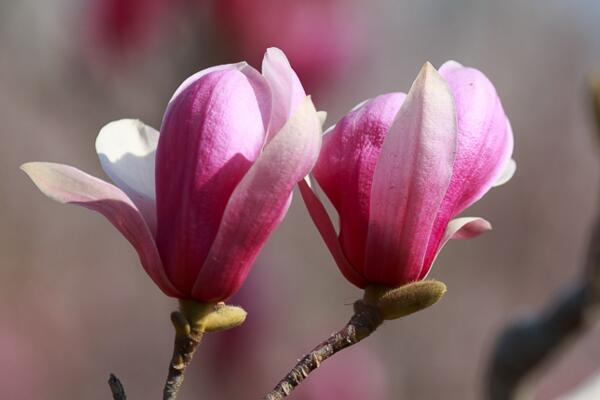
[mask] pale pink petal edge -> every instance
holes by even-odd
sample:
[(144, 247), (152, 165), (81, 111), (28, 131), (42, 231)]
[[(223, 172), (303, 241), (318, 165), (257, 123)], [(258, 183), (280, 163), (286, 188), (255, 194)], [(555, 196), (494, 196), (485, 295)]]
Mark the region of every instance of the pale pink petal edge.
[[(441, 250), (450, 239), (469, 239), (474, 238), (492, 229), (492, 225), (485, 219), (476, 217), (460, 217), (462, 218), (457, 218), (450, 221), (446, 229), (431, 265), (435, 264), (435, 261)], [(419, 279), (425, 279), (431, 269), (430, 265), (425, 272)]]
[(180, 297), (179, 291), (174, 287), (165, 274), (159, 254), (151, 232), (145, 220), (135, 205), (124, 192), (115, 186), (96, 178), (68, 165), (42, 162), (30, 162), (22, 165), (21, 169), (28, 175), (36, 186), (47, 196), (61, 203), (79, 205), (98, 212), (105, 216), (133, 246), (137, 251), (144, 269), (153, 280), (165, 294), (175, 297)]
[(316, 227), (344, 277), (358, 287), (363, 288), (367, 285), (366, 279), (352, 268), (344, 254), (340, 244), (336, 230), (323, 204), (311, 186), (310, 178), (308, 177), (298, 183), (300, 192), (308, 211)]

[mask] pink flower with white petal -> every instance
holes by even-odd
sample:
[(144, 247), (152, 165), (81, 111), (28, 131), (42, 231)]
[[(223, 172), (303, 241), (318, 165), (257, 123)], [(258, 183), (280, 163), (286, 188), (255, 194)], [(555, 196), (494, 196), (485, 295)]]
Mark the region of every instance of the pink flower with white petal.
[(147, 273), (165, 294), (182, 299), (190, 299), (202, 302), (216, 302), (226, 299), (241, 286), (262, 246), (284, 216), (290, 204), (293, 188), (312, 168), (317, 158), (321, 142), (321, 119), (283, 53), (272, 47), (265, 54), (262, 74), (245, 63), (222, 65), (204, 70), (190, 77), (178, 88), (167, 107), (160, 132), (136, 120), (120, 120), (107, 124), (98, 135), (96, 146), (102, 167), (117, 186), (112, 185), (67, 165), (37, 162), (24, 164), (23, 168), (43, 193), (60, 202), (80, 205), (102, 213), (134, 246)]
[(325, 209), (308, 181), (301, 183), (300, 188), (312, 218), (341, 271), (350, 282), (361, 288), (374, 284), (397, 287), (426, 277), (438, 253), (449, 239), (470, 238), (492, 228), (488, 222), (480, 218), (453, 218), (483, 196), (491, 187), (506, 182), (514, 172), (517, 164), (512, 160), (513, 136), (509, 123), (493, 85), (480, 71), (450, 61), (441, 66), (439, 74), (428, 62), (422, 69), (408, 94), (392, 93), (382, 95), (358, 105), (325, 134), (322, 151), (312, 174), (339, 213), (340, 226), (338, 234)]

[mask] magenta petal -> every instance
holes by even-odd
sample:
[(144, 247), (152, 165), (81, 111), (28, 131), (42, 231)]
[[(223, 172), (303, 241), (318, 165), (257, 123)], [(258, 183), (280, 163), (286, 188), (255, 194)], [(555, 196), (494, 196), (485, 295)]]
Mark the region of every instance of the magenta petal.
[(213, 72), (219, 71), (234, 70), (241, 70), (249, 65), (245, 62), (240, 62), (236, 63), (219, 65), (207, 68), (195, 73), (184, 80), (175, 91), (172, 97), (169, 102), (169, 104), (174, 100), (185, 90), (190, 86), (195, 83), (204, 76)]
[(261, 76), (241, 63), (241, 71), (238, 66), (213, 71), (202, 76), (182, 89), (171, 102), (164, 116), (156, 157), (157, 244), (168, 275), (175, 285), (187, 295), (191, 294), (193, 284), (217, 233), (225, 207), (234, 189), (259, 155), (264, 143), (269, 110), (268, 87)]
[(417, 279), (421, 271), (427, 245), (435, 217), (451, 178), (456, 146), (456, 117), (453, 98), (448, 85), (428, 62), (421, 70), (405, 100), (385, 140), (375, 170), (371, 192), (371, 203), (366, 258), (365, 276), (371, 282), (395, 286)]
[(379, 157), (384, 138), (392, 124), (405, 97), (404, 93), (392, 93), (379, 96), (362, 103), (344, 117), (324, 135), (322, 150), (313, 172), (315, 178), (336, 209), (340, 219), (340, 242), (346, 256), (355, 269), (363, 273), (368, 226), (372, 182), (376, 164)]
[(284, 53), (279, 48), (268, 48), (264, 56), (262, 66), (262, 74), (268, 82), (271, 89), (273, 102), (271, 124), (267, 141), (274, 136), (284, 125), (291, 116), (295, 110), (304, 100), (306, 94), (299, 79), (291, 66)]
[(346, 279), (360, 288), (364, 288), (367, 284), (367, 282), (360, 272), (356, 270), (348, 261), (342, 249), (332, 222), (325, 208), (320, 200), (307, 181), (308, 177), (304, 180), (299, 182), (299, 189), (306, 206), (313, 221), (340, 270)]
[(440, 241), (440, 246), (437, 250), (433, 259), (432, 262), (423, 269), (418, 279), (425, 279), (431, 268), (435, 259), (441, 250), (450, 239), (470, 239), (478, 236), (492, 229), (492, 227), (490, 223), (484, 219), (475, 217), (462, 217), (450, 221)]
[(79, 205), (97, 211), (106, 217), (133, 246), (138, 253), (142, 265), (147, 273), (165, 294), (175, 297), (179, 297), (180, 293), (171, 283), (164, 272), (159, 254), (150, 230), (144, 219), (132, 201), (119, 188), (67, 165), (39, 162), (31, 162), (25, 164), (21, 167), (44, 194), (58, 202)]
[(317, 113), (308, 96), (277, 135), (271, 140), (255, 163), (237, 186), (228, 203), (220, 225), (218, 233), (196, 281), (192, 294), (195, 299), (206, 301), (216, 301), (225, 299), (236, 291), (244, 281), (254, 260), (267, 239), (282, 219), (288, 208), (291, 194), (296, 183), (306, 176), (316, 161), (321, 142), (321, 126)]
[(448, 221), (478, 200), (500, 179), (505, 167), (511, 167), (510, 160), (513, 149), (513, 135), (508, 121), (494, 87), (484, 74), (475, 69), (465, 67), (455, 62), (451, 61), (444, 64), (440, 69), (440, 73), (447, 81), (455, 99), (458, 122), (457, 149), (452, 179), (437, 216), (424, 264), (427, 265), (431, 263), (439, 247), (440, 240)]

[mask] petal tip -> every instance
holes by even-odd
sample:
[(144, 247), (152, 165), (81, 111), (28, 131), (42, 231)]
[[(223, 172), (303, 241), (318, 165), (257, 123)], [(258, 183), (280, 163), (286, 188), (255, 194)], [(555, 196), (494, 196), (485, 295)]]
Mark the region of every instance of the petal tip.
[(448, 60), (441, 65), (439, 69), (440, 73), (442, 71), (446, 71), (456, 69), (464, 68), (464, 65), (454, 60)]
[(493, 184), (492, 187), (497, 187), (502, 185), (506, 183), (512, 179), (516, 171), (517, 167), (516, 161), (511, 158), (505, 163), (507, 164), (503, 167), (499, 176)]
[(433, 73), (437, 73), (437, 71), (430, 61), (426, 61), (421, 68), (419, 75), (424, 75), (422, 76), (426, 77)]
[(431, 63), (428, 61), (423, 64), (411, 88), (411, 92), (415, 88), (421, 88), (421, 90), (425, 90), (426, 92), (443, 90), (449, 97), (454, 103), (453, 97), (450, 91), (450, 88), (447, 82), (439, 73)]
[(266, 48), (265, 55), (282, 56), (286, 57), (283, 51), (277, 47), (273, 47)]
[(290, 68), (291, 68), (291, 64), (290, 64), (288, 59), (284, 52), (280, 49), (276, 47), (269, 47), (265, 52), (263, 59), (263, 69), (265, 64), (275, 63), (274, 64), (280, 63)]
[(36, 162), (28, 162), (21, 164), (18, 168), (26, 173), (28, 173), (28, 170), (32, 168), (34, 163)]
[(326, 121), (327, 117), (327, 112), (323, 111), (318, 111), (317, 114), (319, 118), (321, 125), (323, 126)]
[(19, 169), (26, 173), (31, 180), (37, 185), (37, 181), (36, 180), (44, 167), (49, 166), (54, 163), (41, 162), (37, 161), (33, 161), (31, 162), (27, 162), (20, 165)]
[(492, 230), (492, 226), (490, 222), (482, 218), (464, 217), (452, 221), (449, 225), (448, 229), (453, 231), (451, 235), (451, 239), (469, 239), (474, 238), (488, 231)]

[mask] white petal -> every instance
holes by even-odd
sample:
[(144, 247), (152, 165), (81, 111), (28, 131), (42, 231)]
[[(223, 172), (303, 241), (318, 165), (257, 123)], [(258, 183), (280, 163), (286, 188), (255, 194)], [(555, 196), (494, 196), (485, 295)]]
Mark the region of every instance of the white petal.
[(508, 182), (513, 176), (516, 170), (516, 161), (513, 159), (509, 159), (503, 169), (500, 175), (497, 180), (496, 180), (492, 186), (493, 187), (501, 186), (502, 185)]
[(325, 111), (319, 111), (318, 110), (317, 115), (321, 124), (321, 126), (323, 126), (326, 120), (327, 116), (327, 112)]
[(153, 233), (156, 224), (155, 197), (155, 154), (159, 136), (158, 131), (138, 120), (130, 119), (123, 119), (109, 123), (102, 128), (96, 140), (96, 148), (102, 168), (115, 184), (125, 192), (136, 205), (148, 223)]
[(272, 98), (272, 110), (271, 121), (269, 129), (268, 142), (280, 130), (295, 111), (302, 103), (307, 96), (297, 75), (282, 50), (272, 47), (266, 50), (262, 64), (262, 73), (271, 88)]

